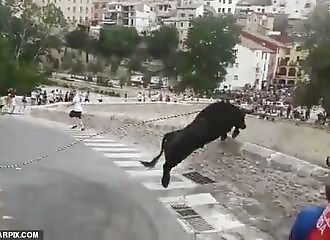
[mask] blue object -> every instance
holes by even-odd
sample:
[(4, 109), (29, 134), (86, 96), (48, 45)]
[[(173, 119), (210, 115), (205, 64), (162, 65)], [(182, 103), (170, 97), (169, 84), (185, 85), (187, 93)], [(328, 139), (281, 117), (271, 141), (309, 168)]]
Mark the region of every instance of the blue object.
[(298, 213), (290, 234), (289, 240), (309, 240), (309, 236), (311, 233), (316, 227), (317, 222), (325, 208), (325, 206), (309, 206), (304, 208)]

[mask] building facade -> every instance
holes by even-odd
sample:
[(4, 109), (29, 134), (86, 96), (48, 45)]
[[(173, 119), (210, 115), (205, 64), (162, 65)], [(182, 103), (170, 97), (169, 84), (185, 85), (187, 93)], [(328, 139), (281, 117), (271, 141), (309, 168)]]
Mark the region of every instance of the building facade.
[(87, 24), (90, 22), (92, 15), (92, 0), (34, 0), (35, 3), (40, 6), (44, 6), (49, 3), (53, 3), (59, 8), (60, 8), (63, 13), (63, 14), (67, 21), (73, 25), (75, 25), (79, 23), (82, 24)]
[(97, 3), (94, 3), (93, 12), (93, 23), (102, 25), (106, 24), (111, 25), (120, 25), (128, 27), (134, 27), (140, 33), (151, 30), (156, 27), (157, 23), (156, 15), (151, 6), (145, 3), (133, 2), (110, 2), (101, 4)]
[(234, 47), (236, 56), (234, 64), (227, 68), (227, 74), (224, 82), (221, 84), (220, 89), (229, 89), (233, 90), (245, 87), (247, 85), (254, 87), (257, 89), (261, 89), (263, 85), (267, 80), (271, 55), (273, 52), (272, 50), (265, 47), (254, 41), (241, 36), (241, 43)]
[(302, 61), (307, 58), (308, 54), (308, 51), (303, 49), (300, 45), (296, 43), (292, 47), (290, 53), (289, 53), (285, 56), (279, 59), (279, 62), (274, 82), (275, 85), (284, 85), (291, 86), (296, 85), (298, 81), (302, 81), (306, 80), (306, 77), (302, 67)]
[(212, 7), (217, 13), (222, 14), (226, 14), (231, 13), (229, 14), (234, 14), (236, 10), (236, 5), (238, 1), (239, 0), (208, 0), (204, 1), (204, 4)]
[(184, 44), (186, 37), (187, 39), (188, 32), (191, 26), (191, 20), (195, 18), (202, 17), (204, 14), (204, 8), (203, 4), (188, 4), (190, 5), (185, 5), (177, 6), (176, 16), (175, 17), (171, 17), (163, 20), (164, 25), (170, 25), (175, 26), (178, 31), (179, 35), (179, 47), (184, 50)]
[(263, 1), (253, 0), (242, 0), (237, 3), (236, 12), (240, 14), (243, 13), (256, 12), (261, 13), (284, 14), (288, 15), (288, 19), (305, 19), (310, 12), (316, 7), (317, 0), (267, 0)]

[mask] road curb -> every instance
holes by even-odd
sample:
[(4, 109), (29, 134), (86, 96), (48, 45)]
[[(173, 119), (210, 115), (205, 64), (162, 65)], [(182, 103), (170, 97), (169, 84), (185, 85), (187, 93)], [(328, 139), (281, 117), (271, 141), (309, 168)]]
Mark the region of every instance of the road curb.
[[(236, 140), (240, 146), (240, 152), (244, 154), (250, 154), (262, 159), (263, 159), (268, 166), (281, 171), (296, 173), (298, 176), (305, 177), (309, 176), (317, 180), (321, 180), (329, 175), (329, 169), (292, 156), (268, 148), (255, 144)], [(123, 115), (119, 116), (115, 115), (105, 115), (92, 113), (86, 113), (85, 116), (90, 122), (92, 128), (109, 127), (111, 123), (109, 120), (115, 121), (119, 121), (124, 124), (131, 123), (136, 123), (144, 120), (138, 119)], [(35, 117), (62, 122), (68, 122), (69, 120), (67, 111), (59, 110), (52, 108), (35, 108), (31, 110), (31, 115)], [(146, 126), (165, 132), (172, 131), (176, 129), (184, 127), (187, 124), (180, 122), (175, 126), (168, 124), (164, 124), (160, 123), (147, 123)]]

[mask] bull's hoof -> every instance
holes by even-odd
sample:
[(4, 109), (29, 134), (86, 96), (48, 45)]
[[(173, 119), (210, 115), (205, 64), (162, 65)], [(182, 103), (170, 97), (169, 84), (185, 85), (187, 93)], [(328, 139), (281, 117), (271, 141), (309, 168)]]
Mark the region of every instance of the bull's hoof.
[(163, 187), (166, 188), (168, 187), (170, 180), (170, 174), (165, 174), (164, 172), (164, 174), (161, 181)]

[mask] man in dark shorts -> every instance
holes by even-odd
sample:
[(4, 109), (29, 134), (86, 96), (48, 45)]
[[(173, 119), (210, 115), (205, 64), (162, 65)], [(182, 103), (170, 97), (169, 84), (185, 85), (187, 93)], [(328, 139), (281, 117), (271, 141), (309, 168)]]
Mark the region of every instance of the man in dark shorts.
[(82, 119), (82, 114), (83, 110), (82, 108), (81, 101), (79, 93), (75, 90), (73, 92), (74, 95), (71, 106), (73, 106), (73, 107), (69, 114), (70, 118), (72, 119), (73, 125), (70, 129), (74, 129), (78, 127), (77, 121), (78, 119), (81, 129), (81, 131), (85, 130), (85, 128)]

